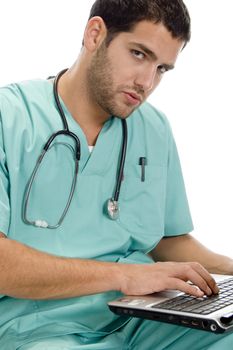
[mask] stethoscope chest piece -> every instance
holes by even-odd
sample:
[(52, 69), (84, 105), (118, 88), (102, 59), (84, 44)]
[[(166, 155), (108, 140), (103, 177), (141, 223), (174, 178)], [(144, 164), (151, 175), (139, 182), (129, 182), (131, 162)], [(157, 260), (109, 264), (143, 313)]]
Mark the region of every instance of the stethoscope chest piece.
[(110, 219), (113, 220), (117, 220), (119, 216), (119, 210), (118, 201), (113, 200), (115, 199), (112, 199), (112, 198), (107, 201), (107, 213)]

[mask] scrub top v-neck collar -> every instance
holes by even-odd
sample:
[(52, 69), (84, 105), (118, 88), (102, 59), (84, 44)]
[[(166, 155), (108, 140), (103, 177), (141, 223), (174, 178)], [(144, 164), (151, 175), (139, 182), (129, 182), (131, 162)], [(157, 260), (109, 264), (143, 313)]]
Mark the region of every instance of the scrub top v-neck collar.
[[(104, 174), (106, 170), (110, 167), (113, 162), (116, 163), (118, 162), (122, 141), (122, 131), (121, 122), (119, 118), (115, 117), (110, 117), (104, 124), (98, 136), (96, 143), (92, 152), (90, 154), (89, 148), (86, 137), (82, 129), (76, 120), (72, 116), (61, 97), (59, 96), (60, 101), (66, 118), (69, 126), (69, 129), (73, 132), (79, 137), (81, 145), (81, 157), (79, 163), (79, 172), (83, 175), (92, 175), (94, 174), (99, 175)], [(56, 107), (54, 99), (54, 106)], [(58, 112), (58, 119), (60, 116)]]

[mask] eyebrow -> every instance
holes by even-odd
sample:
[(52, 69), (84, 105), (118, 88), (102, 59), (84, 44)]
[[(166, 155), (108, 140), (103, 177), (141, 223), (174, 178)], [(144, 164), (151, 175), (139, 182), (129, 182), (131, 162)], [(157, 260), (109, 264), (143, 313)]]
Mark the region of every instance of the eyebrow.
[[(140, 43), (132, 42), (131, 44), (135, 45), (136, 46), (147, 54), (153, 61), (157, 61), (158, 60), (158, 56), (152, 51), (144, 45)], [(165, 70), (170, 70), (174, 69), (174, 65), (170, 64), (163, 64), (161, 65), (167, 69)]]

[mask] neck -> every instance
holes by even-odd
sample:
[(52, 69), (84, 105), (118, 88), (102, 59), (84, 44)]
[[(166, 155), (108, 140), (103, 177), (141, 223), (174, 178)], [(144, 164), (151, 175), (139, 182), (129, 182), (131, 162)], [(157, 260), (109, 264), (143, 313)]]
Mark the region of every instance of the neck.
[(81, 69), (81, 65), (80, 68), (77, 63), (72, 67), (65, 73), (61, 77), (58, 84), (58, 92), (65, 104), (70, 113), (74, 119), (79, 125), (82, 129), (87, 139), (88, 145), (94, 145), (97, 139), (98, 135), (102, 128), (104, 123), (109, 117), (101, 108), (92, 101), (88, 93), (85, 83), (86, 79), (85, 74), (85, 69)]

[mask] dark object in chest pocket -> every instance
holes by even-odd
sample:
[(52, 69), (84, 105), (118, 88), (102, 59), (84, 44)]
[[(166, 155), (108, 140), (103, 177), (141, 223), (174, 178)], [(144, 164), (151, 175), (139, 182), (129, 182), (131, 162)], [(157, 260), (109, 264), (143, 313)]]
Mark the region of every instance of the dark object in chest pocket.
[(145, 181), (141, 181), (140, 171), (140, 167), (134, 168), (131, 172), (127, 168), (122, 186), (122, 192), (120, 200), (120, 212), (119, 223), (129, 230), (132, 230), (137, 232), (152, 231), (159, 225), (160, 227), (163, 223), (163, 219), (165, 202), (166, 174), (166, 167), (154, 165), (155, 166), (147, 166), (146, 171), (146, 177)]

